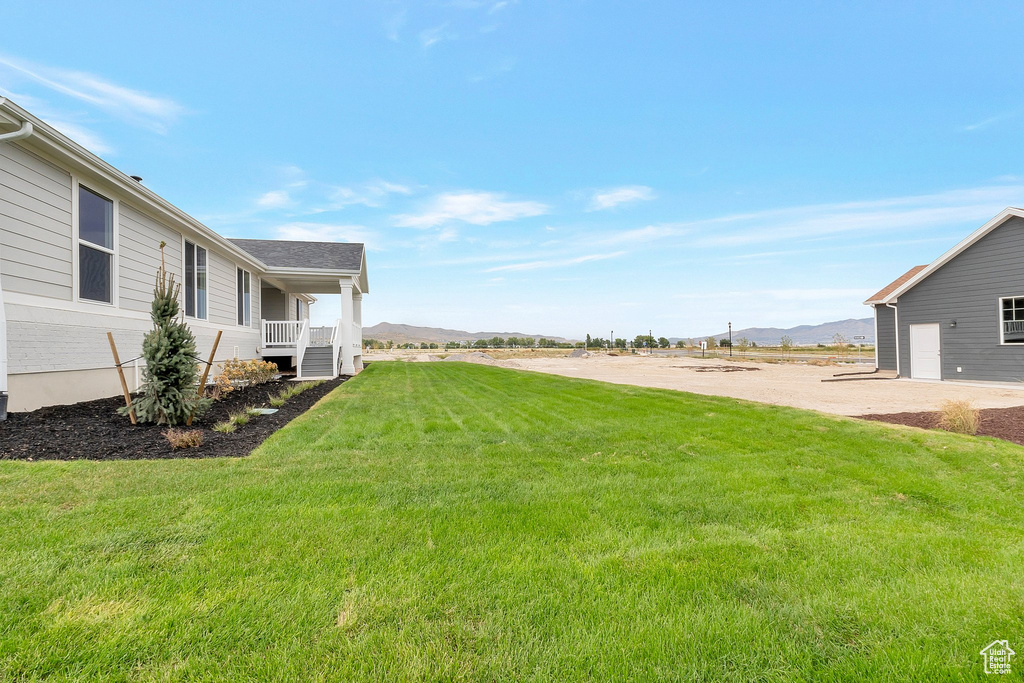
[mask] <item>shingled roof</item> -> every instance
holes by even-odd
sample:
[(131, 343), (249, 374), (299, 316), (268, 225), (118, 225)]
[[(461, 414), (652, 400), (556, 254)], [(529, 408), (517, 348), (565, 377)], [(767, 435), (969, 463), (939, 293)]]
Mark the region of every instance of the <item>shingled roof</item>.
[(362, 264), (364, 244), (358, 243), (318, 242), (274, 240), (240, 239), (230, 239), (231, 242), (272, 268), (321, 269), (326, 270), (359, 272)]
[(877, 303), (881, 303), (893, 292), (907, 282), (921, 271), (929, 266), (926, 265), (920, 265), (912, 268), (894, 281), (865, 301), (866, 304)]

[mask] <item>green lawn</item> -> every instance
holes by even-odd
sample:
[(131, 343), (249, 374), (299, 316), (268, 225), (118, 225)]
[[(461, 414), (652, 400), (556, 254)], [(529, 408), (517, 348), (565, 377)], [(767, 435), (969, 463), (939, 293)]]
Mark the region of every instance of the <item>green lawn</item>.
[(197, 461), (0, 463), (0, 679), (268, 680), (437, 679), (635, 679), (732, 680), (984, 678), (979, 650), (998, 637), (1022, 653), (1013, 668), (1024, 672), (1024, 514), (1021, 494), (1022, 448), (1001, 442), (886, 427), (785, 408), (456, 363), (376, 363), (278, 434), (250, 458)]

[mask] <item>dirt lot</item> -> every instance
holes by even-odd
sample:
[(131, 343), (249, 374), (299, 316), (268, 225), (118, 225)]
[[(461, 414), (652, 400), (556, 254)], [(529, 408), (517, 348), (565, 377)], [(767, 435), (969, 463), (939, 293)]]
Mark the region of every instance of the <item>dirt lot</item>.
[[(821, 382), (838, 373), (858, 370), (851, 366), (818, 366), (802, 364), (778, 364), (708, 359), (594, 355), (588, 358), (546, 357), (525, 357), (521, 354), (510, 360), (489, 363), (522, 369), (624, 384), (680, 390), (818, 410), (841, 415), (857, 416), (872, 413), (891, 413), (935, 411), (945, 399), (965, 399), (973, 401), (977, 408), (1003, 408), (1024, 405), (1024, 389), (972, 386), (954, 383), (934, 383), (905, 380), (873, 380), (834, 382)], [(409, 354), (409, 360), (428, 361), (427, 353)], [(402, 358), (396, 354), (386, 357), (392, 359)]]
[[(836, 374), (855, 370), (848, 367), (725, 361), (721, 359), (708, 360), (594, 356), (586, 359), (518, 359), (517, 364), (524, 369), (625, 384), (664, 388), (731, 397), (853, 416), (874, 413), (933, 411), (946, 399), (971, 399), (978, 408), (1001, 408), (1024, 405), (1024, 390), (971, 386), (952, 383), (928, 383), (905, 380), (870, 380), (835, 382), (821, 382)], [(715, 368), (745, 368), (745, 371), (722, 371)]]

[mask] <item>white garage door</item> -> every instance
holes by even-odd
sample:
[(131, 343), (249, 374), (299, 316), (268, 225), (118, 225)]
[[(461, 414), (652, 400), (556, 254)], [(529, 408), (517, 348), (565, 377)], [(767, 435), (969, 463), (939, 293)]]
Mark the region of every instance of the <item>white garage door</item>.
[(941, 379), (940, 340), (940, 324), (910, 324), (911, 362), (911, 377), (922, 379)]

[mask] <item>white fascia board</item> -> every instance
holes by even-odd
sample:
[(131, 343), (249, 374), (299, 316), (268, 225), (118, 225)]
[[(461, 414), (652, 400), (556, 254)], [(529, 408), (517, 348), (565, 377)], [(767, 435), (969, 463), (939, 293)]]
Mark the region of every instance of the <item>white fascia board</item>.
[(884, 304), (895, 303), (900, 295), (908, 291), (930, 275), (939, 268), (964, 251), (993, 230), (1011, 218), (1016, 217), (1024, 218), (1024, 210), (1013, 207), (1008, 207), (955, 246), (945, 253), (883, 299), (863, 302), (867, 304)]
[(169, 226), (199, 235), (214, 243), (237, 260), (246, 264), (256, 271), (267, 271), (267, 266), (259, 260), (158, 195), (144, 185), (125, 174), (8, 99), (0, 97), (0, 113), (13, 116), (15, 120), (30, 121), (35, 129), (34, 135), (24, 141), (40, 147), (53, 157), (60, 160), (78, 170), (99, 178), (171, 223)]

